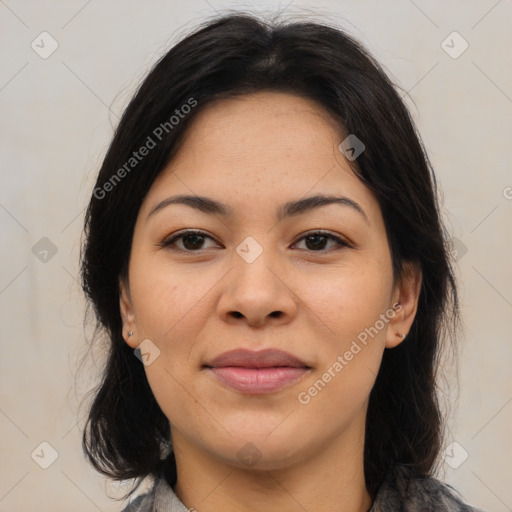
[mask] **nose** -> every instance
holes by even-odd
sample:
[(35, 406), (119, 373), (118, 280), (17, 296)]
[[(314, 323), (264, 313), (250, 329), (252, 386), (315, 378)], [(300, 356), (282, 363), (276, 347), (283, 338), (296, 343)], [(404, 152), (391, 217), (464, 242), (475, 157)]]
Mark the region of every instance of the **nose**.
[(234, 268), (228, 273), (223, 281), (222, 295), (218, 303), (218, 314), (225, 322), (233, 324), (244, 323), (252, 327), (261, 327), (269, 323), (276, 325), (289, 323), (297, 314), (297, 299), (292, 290), (291, 283), (287, 282), (287, 274), (284, 270), (284, 265), (279, 265), (265, 256), (269, 251), (265, 250), (255, 261), (249, 263), (235, 254), (234, 259)]

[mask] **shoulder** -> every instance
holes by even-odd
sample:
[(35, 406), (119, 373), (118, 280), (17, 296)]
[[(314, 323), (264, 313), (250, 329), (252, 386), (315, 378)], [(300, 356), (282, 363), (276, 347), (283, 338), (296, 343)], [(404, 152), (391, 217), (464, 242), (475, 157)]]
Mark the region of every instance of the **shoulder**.
[(154, 492), (155, 491), (151, 490), (137, 497), (126, 506), (121, 512), (148, 512), (152, 511), (153, 507), (154, 499)]
[(484, 512), (465, 503), (457, 491), (451, 486), (432, 477), (412, 477), (409, 469), (404, 466), (397, 466), (388, 476), (381, 486), (378, 492), (370, 512), (395, 512), (399, 511), (416, 512)]
[(147, 492), (139, 496), (126, 506), (121, 512), (191, 512), (179, 499), (174, 492), (173, 488), (169, 485), (164, 476), (160, 476), (154, 483), (151, 489)]

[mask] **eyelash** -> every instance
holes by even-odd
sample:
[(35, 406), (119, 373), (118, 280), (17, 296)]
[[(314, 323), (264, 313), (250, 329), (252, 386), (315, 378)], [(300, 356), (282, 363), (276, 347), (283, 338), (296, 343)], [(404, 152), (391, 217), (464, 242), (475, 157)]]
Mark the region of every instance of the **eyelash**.
[[(157, 245), (161, 247), (166, 248), (184, 253), (199, 253), (205, 250), (205, 249), (192, 250), (182, 249), (175, 246), (175, 242), (189, 235), (198, 235), (205, 238), (209, 238), (215, 241), (213, 237), (202, 231), (191, 230), (189, 231), (182, 232), (165, 239)], [(347, 248), (352, 248), (353, 246), (343, 239), (329, 232), (320, 230), (316, 231), (308, 232), (296, 241), (294, 245), (299, 242), (311, 236), (319, 235), (323, 237), (336, 242), (339, 246), (333, 250), (338, 250), (344, 247)], [(331, 251), (334, 249), (324, 249), (316, 251), (304, 249), (307, 251), (314, 253), (326, 253)]]

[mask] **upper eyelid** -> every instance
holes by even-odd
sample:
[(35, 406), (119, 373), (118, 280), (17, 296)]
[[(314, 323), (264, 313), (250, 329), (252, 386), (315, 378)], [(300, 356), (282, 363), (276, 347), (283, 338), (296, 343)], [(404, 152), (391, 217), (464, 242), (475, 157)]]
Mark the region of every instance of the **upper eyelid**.
[(200, 230), (195, 230), (191, 229), (189, 230), (181, 231), (165, 237), (162, 242), (162, 244), (168, 243), (168, 242), (176, 240), (187, 235), (196, 234), (209, 238), (213, 240), (217, 243), (218, 243), (214, 236), (204, 231)]
[[(328, 231), (320, 229), (313, 229), (302, 234), (292, 243), (295, 244), (304, 239), (305, 237), (317, 234), (327, 237), (335, 241), (341, 245), (345, 245), (349, 247), (353, 246), (353, 243), (349, 241), (344, 237), (340, 235), (332, 233)], [(182, 237), (192, 234), (196, 234), (212, 239), (215, 243), (219, 244), (215, 237), (204, 231), (200, 230), (189, 229), (184, 231), (175, 233), (165, 238), (159, 245), (166, 246), (164, 245), (174, 243)], [(200, 250), (196, 251), (185, 251), (188, 252), (199, 252)], [(313, 251), (316, 252), (323, 252), (321, 251)]]

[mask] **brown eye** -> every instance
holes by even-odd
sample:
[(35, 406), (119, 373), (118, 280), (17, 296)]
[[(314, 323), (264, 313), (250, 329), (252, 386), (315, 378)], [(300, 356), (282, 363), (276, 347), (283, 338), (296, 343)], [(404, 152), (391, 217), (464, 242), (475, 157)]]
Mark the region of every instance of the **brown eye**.
[(339, 237), (331, 233), (325, 232), (314, 232), (308, 234), (300, 239), (298, 242), (305, 241), (306, 249), (310, 251), (317, 252), (327, 251), (330, 249), (324, 249), (329, 241), (334, 242), (336, 246), (351, 247), (348, 243)]
[(183, 232), (165, 240), (160, 244), (162, 247), (179, 250), (186, 252), (198, 252), (206, 247), (202, 247), (207, 239), (214, 241), (211, 237), (202, 232), (196, 231), (190, 231), (188, 232)]
[(183, 246), (188, 250), (193, 250), (200, 249), (204, 242), (204, 238), (206, 238), (201, 235), (195, 234), (187, 234), (182, 237)]

